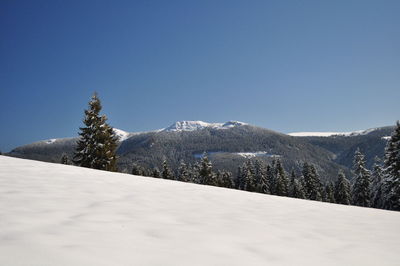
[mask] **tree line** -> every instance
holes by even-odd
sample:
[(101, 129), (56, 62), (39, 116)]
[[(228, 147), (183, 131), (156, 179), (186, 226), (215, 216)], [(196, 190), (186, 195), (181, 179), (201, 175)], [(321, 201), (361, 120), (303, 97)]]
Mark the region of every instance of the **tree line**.
[[(224, 170), (214, 171), (212, 164), (205, 152), (200, 161), (193, 164), (188, 164), (182, 161), (177, 169), (171, 169), (165, 159), (162, 163), (162, 168), (147, 169), (134, 162), (131, 169), (132, 174), (222, 187), (274, 195), (349, 205), (387, 209), (400, 211), (400, 124), (398, 121), (396, 128), (388, 142), (385, 151), (385, 156), (382, 163), (377, 157), (372, 170), (367, 169), (364, 156), (358, 148), (354, 155), (352, 184), (348, 181), (343, 171), (339, 171), (335, 182), (322, 182), (315, 165), (303, 162), (301, 174), (297, 174), (292, 170), (290, 174), (286, 172), (279, 158), (273, 160), (270, 165), (259, 160), (248, 160), (238, 167), (237, 175), (233, 176), (231, 172)], [(75, 165), (102, 170), (117, 171), (116, 163), (117, 159), (116, 152), (118, 140), (111, 126), (108, 125), (106, 115), (99, 115), (102, 107), (96, 92), (91, 99), (83, 121), (85, 126), (80, 128), (80, 138), (72, 161)], [(61, 163), (70, 164), (69, 158), (64, 154), (61, 159)]]

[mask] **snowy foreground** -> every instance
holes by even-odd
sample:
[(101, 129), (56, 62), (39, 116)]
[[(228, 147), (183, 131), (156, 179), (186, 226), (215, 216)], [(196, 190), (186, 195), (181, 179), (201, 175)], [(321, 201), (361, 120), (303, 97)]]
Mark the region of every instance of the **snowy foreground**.
[(12, 158), (0, 156), (0, 265), (400, 265), (400, 213), (293, 199), (150, 178)]

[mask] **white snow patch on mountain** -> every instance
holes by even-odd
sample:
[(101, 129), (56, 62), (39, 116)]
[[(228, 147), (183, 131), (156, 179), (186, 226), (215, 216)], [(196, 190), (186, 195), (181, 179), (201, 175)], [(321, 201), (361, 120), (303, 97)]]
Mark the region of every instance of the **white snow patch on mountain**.
[(121, 143), (123, 141), (130, 137), (131, 133), (121, 130), (122, 129), (113, 128), (113, 130), (115, 134), (118, 138)]
[(321, 137), (340, 136), (351, 136), (366, 135), (378, 129), (376, 128), (370, 128), (372, 129), (354, 131), (348, 132), (298, 132), (288, 133), (287, 135), (293, 136), (296, 137)]
[(287, 198), (174, 181), (107, 172), (65, 165), (40, 162), (0, 156), (0, 265), (76, 265), (97, 265), (263, 265), (398, 265), (400, 258), (400, 212), (388, 211)]
[(238, 155), (247, 158), (264, 157), (262, 156), (269, 157), (277, 157), (275, 158), (281, 157), (280, 155), (270, 154), (267, 152), (260, 151), (256, 152), (243, 152), (235, 153)]
[(46, 140), (45, 143), (47, 144), (51, 144), (57, 141), (57, 139), (48, 139), (50, 140)]
[(382, 139), (388, 140), (391, 139), (391, 136), (386, 136), (382, 137)]
[(211, 123), (200, 121), (179, 121), (166, 128), (162, 129), (162, 131), (179, 131), (177, 132), (184, 131), (193, 131), (206, 128), (223, 129), (231, 128), (234, 127), (238, 126), (247, 125), (247, 124), (242, 122), (236, 121), (229, 121), (225, 123)]

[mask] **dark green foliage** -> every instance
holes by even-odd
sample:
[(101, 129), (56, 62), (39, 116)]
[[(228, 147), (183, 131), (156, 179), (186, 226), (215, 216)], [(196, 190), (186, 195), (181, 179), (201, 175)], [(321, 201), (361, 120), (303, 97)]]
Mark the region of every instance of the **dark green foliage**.
[(212, 169), (212, 164), (209, 160), (206, 154), (207, 153), (204, 153), (200, 163), (199, 174), (200, 183), (202, 184), (211, 185), (215, 185), (217, 184), (216, 177), (213, 172)]
[(234, 184), (232, 178), (232, 173), (231, 173), (227, 171), (218, 171), (217, 174), (217, 186), (222, 187), (229, 188), (233, 188)]
[(385, 197), (384, 204), (384, 208), (392, 210), (400, 211), (400, 122), (397, 121), (396, 127), (392, 135), (387, 144), (385, 151), (385, 159), (384, 163), (385, 167), (384, 176), (384, 185), (383, 189)]
[(142, 176), (146, 176), (147, 175), (147, 171), (142, 167), (139, 165), (135, 163), (133, 163), (132, 166), (131, 174), (134, 175)]
[(162, 176), (160, 170), (156, 167), (155, 167), (152, 172), (151, 176), (155, 178), (161, 178)]
[(167, 160), (164, 160), (162, 166), (162, 170), (161, 177), (164, 179), (175, 179), (173, 174), (166, 161)]
[(70, 163), (70, 161), (67, 154), (64, 153), (61, 158), (61, 164), (64, 164), (69, 165)]
[(319, 178), (319, 176), (314, 165), (311, 165), (307, 163), (304, 163), (303, 168), (302, 175), (303, 173), (304, 185), (305, 195), (306, 199), (321, 201), (322, 200), (322, 196), (321, 192), (322, 192), (321, 182)]
[(188, 168), (186, 164), (182, 161), (178, 169), (177, 179), (178, 181), (189, 182), (190, 180), (190, 173)]
[(369, 170), (365, 166), (365, 162), (364, 155), (357, 149), (354, 156), (354, 164), (353, 168), (354, 174), (354, 183), (352, 193), (352, 203), (355, 205), (365, 207), (369, 207), (370, 205), (371, 189), (370, 191), (371, 181), (371, 175)]
[(335, 185), (335, 202), (339, 204), (350, 205), (351, 196), (350, 193), (350, 184), (343, 171), (339, 171), (338, 178)]
[(74, 155), (74, 163), (79, 166), (103, 170), (113, 171), (117, 171), (116, 162), (116, 156), (115, 152), (117, 145), (117, 138), (114, 133), (112, 128), (106, 123), (107, 119), (105, 115), (99, 115), (102, 108), (100, 101), (95, 92), (89, 104), (89, 109), (85, 111), (85, 117), (83, 121), (85, 126), (80, 128), (80, 137), (77, 143), (76, 151)]
[(324, 196), (324, 201), (326, 202), (333, 203), (337, 202), (335, 201), (334, 190), (334, 186), (332, 182), (330, 182), (325, 185)]
[(282, 196), (288, 196), (288, 179), (286, 174), (284, 170), (280, 160), (279, 159), (276, 161), (275, 172), (275, 195)]
[(266, 169), (264, 165), (260, 160), (256, 160), (254, 166), (254, 173), (255, 177), (256, 191), (260, 193), (269, 194), (270, 194), (269, 184), (268, 181), (266, 171)]

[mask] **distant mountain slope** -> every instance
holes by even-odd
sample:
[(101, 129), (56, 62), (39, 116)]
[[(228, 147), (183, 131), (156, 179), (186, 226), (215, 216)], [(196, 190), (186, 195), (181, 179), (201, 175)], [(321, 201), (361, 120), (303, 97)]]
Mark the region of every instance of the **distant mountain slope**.
[(336, 162), (347, 167), (352, 167), (352, 163), (355, 150), (358, 148), (366, 155), (367, 165), (368, 167), (372, 167), (374, 161), (374, 157), (377, 156), (383, 159), (384, 151), (388, 138), (394, 130), (395, 126), (387, 126), (385, 127), (375, 128), (361, 131), (341, 133), (328, 136), (316, 136), (315, 132), (309, 132), (312, 133), (307, 136), (307, 133), (301, 134), (297, 133), (298, 136), (303, 135), (300, 137), (312, 144), (323, 148), (335, 154), (335, 162)]
[(19, 159), (0, 156), (0, 208), (2, 216), (0, 220), (0, 265), (18, 266), (37, 265), (105, 265), (276, 265), (336, 265), (398, 265), (400, 250), (400, 213), (375, 209), (340, 205), (259, 194), (208, 186), (101, 171), (84, 168)]
[[(304, 160), (317, 165), (322, 179), (335, 179), (338, 169), (342, 169), (349, 175), (355, 148), (360, 147), (366, 154), (368, 165), (371, 166), (373, 159), (376, 155), (382, 156), (387, 141), (384, 137), (389, 136), (394, 127), (388, 127), (380, 128), (342, 135), (331, 135), (326, 137), (310, 136), (295, 137), (240, 122), (232, 121), (224, 123), (208, 123), (200, 121), (180, 121), (164, 129), (140, 133), (130, 133), (120, 130), (116, 130), (121, 140), (117, 153), (119, 157), (118, 164), (121, 171), (129, 172), (134, 161), (146, 167), (161, 167), (161, 163), (165, 158), (173, 168), (177, 168), (181, 160), (193, 164), (206, 151), (217, 169), (226, 169), (235, 173), (237, 169), (246, 159), (256, 157), (261, 160), (269, 162), (278, 157), (283, 161), (285, 167), (289, 172), (292, 168), (299, 172)], [(62, 154), (66, 153), (72, 158), (77, 138), (42, 141), (19, 147), (11, 151), (9, 155), (17, 157), (41, 160), (51, 162), (59, 162)]]

